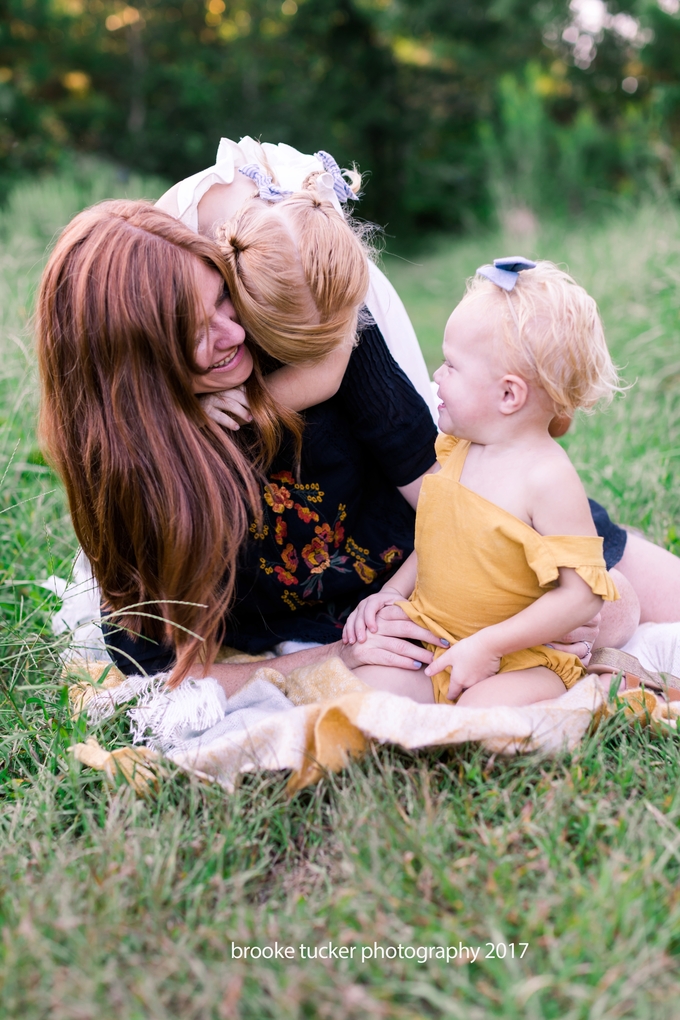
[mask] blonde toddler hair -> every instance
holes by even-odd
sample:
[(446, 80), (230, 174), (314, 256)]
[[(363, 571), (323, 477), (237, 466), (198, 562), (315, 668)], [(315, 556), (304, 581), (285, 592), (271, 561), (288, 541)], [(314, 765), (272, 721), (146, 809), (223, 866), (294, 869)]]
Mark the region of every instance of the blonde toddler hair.
[(465, 300), (478, 296), (494, 307), (502, 324), (501, 341), (507, 349), (510, 367), (529, 381), (540, 385), (552, 400), (556, 414), (572, 414), (577, 408), (591, 409), (600, 401), (608, 403), (616, 392), (621, 392), (618, 376), (607, 347), (602, 323), (595, 300), (567, 273), (550, 261), (540, 260), (535, 268), (521, 271), (512, 292), (506, 291), (479, 274), (468, 280)]
[(329, 202), (308, 189), (272, 205), (253, 198), (234, 218), (217, 231), (217, 240), (228, 266), (230, 296), (241, 323), (257, 345), (279, 361), (289, 364), (320, 360), (341, 343), (354, 341), (359, 311), (365, 299), (369, 284), (368, 249), (359, 235)]

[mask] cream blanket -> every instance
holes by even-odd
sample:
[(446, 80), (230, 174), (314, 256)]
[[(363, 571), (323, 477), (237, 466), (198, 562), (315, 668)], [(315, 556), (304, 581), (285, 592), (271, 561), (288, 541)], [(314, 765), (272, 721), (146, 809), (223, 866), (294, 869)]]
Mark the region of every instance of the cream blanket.
[[(371, 741), (391, 744), (410, 750), (476, 741), (492, 752), (508, 755), (534, 750), (549, 754), (574, 749), (587, 731), (603, 716), (623, 706), (627, 714), (666, 730), (676, 728), (680, 702), (666, 704), (648, 691), (630, 691), (611, 705), (594, 677), (586, 677), (558, 699), (520, 708), (499, 707), (480, 709), (443, 705), (421, 705), (402, 697), (372, 690), (356, 678), (338, 658), (301, 668), (285, 677), (270, 665), (253, 663), (253, 675), (243, 689), (227, 700), (214, 678), (186, 682), (173, 692), (164, 690), (165, 678), (126, 678), (108, 663), (81, 664), (81, 677), (70, 689), (73, 713), (86, 712), (95, 723), (129, 702), (136, 702), (128, 711), (135, 746), (107, 753), (93, 738), (72, 748), (75, 757), (85, 764), (104, 770), (111, 778), (121, 774), (141, 793), (158, 780), (161, 755), (185, 771), (232, 789), (239, 774), (259, 769), (290, 770), (289, 790), (293, 792), (316, 781), (326, 772), (342, 769), (351, 757), (361, 756)], [(96, 681), (108, 669), (102, 684)]]

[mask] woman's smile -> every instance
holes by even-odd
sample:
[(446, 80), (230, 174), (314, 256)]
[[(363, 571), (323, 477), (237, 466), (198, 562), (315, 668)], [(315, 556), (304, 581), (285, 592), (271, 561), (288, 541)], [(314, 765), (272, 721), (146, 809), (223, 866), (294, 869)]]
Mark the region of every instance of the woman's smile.
[(200, 394), (238, 387), (247, 380), (253, 369), (252, 355), (245, 345), (245, 330), (237, 319), (235, 310), (225, 290), (224, 281), (220, 274), (197, 260), (196, 270), (198, 289), (201, 297), (202, 311), (208, 321), (208, 329), (203, 331), (199, 337), (194, 355), (195, 361), (202, 372), (194, 377), (194, 393)]
[(235, 347), (227, 353), (227, 355), (217, 362), (212, 365), (210, 371), (213, 372), (227, 368), (231, 369), (237, 367), (243, 357), (246, 348), (242, 344)]

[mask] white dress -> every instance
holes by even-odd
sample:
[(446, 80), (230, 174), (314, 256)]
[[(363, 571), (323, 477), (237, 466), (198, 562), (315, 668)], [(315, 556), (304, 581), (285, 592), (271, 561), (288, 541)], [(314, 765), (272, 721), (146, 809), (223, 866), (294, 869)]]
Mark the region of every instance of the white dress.
[[(218, 148), (215, 164), (181, 181), (176, 192), (180, 220), (194, 231), (198, 231), (198, 203), (214, 184), (231, 184), (240, 166), (259, 162), (283, 190), (300, 190), (305, 179), (312, 172), (323, 173), (324, 167), (315, 156), (304, 154), (285, 144), (259, 143), (247, 135), (238, 144), (228, 139), (222, 139)], [(377, 266), (369, 263), (370, 281), (365, 303), (383, 335), (390, 352), (427, 404), (436, 423), (437, 419), (437, 405), (429, 375), (414, 329), (402, 302), (393, 286)], [(331, 187), (324, 189), (324, 195), (329, 198), (341, 214), (341, 206)]]

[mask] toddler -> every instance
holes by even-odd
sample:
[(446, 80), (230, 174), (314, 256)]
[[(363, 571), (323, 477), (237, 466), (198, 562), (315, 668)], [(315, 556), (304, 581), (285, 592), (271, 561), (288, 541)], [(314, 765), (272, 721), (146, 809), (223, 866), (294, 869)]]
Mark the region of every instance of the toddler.
[(411, 619), (451, 645), (445, 649), (430, 646), (435, 661), (418, 673), (387, 666), (362, 666), (355, 672), (370, 685), (423, 700), (472, 706), (527, 704), (559, 696), (585, 674), (578, 657), (552, 648), (548, 642), (592, 619), (604, 600), (619, 598), (606, 567), (584, 489), (566, 453), (548, 434), (550, 420), (611, 398), (618, 386), (595, 301), (568, 275), (550, 262), (511, 257), (480, 268), (447, 323), (443, 345), (444, 363), (434, 375), (440, 398), (437, 452), (441, 470), (424, 478), (417, 511), (415, 551), (380, 592), (363, 601), (349, 618), (342, 639), (348, 643), (364, 639), (381, 607), (397, 603)]

